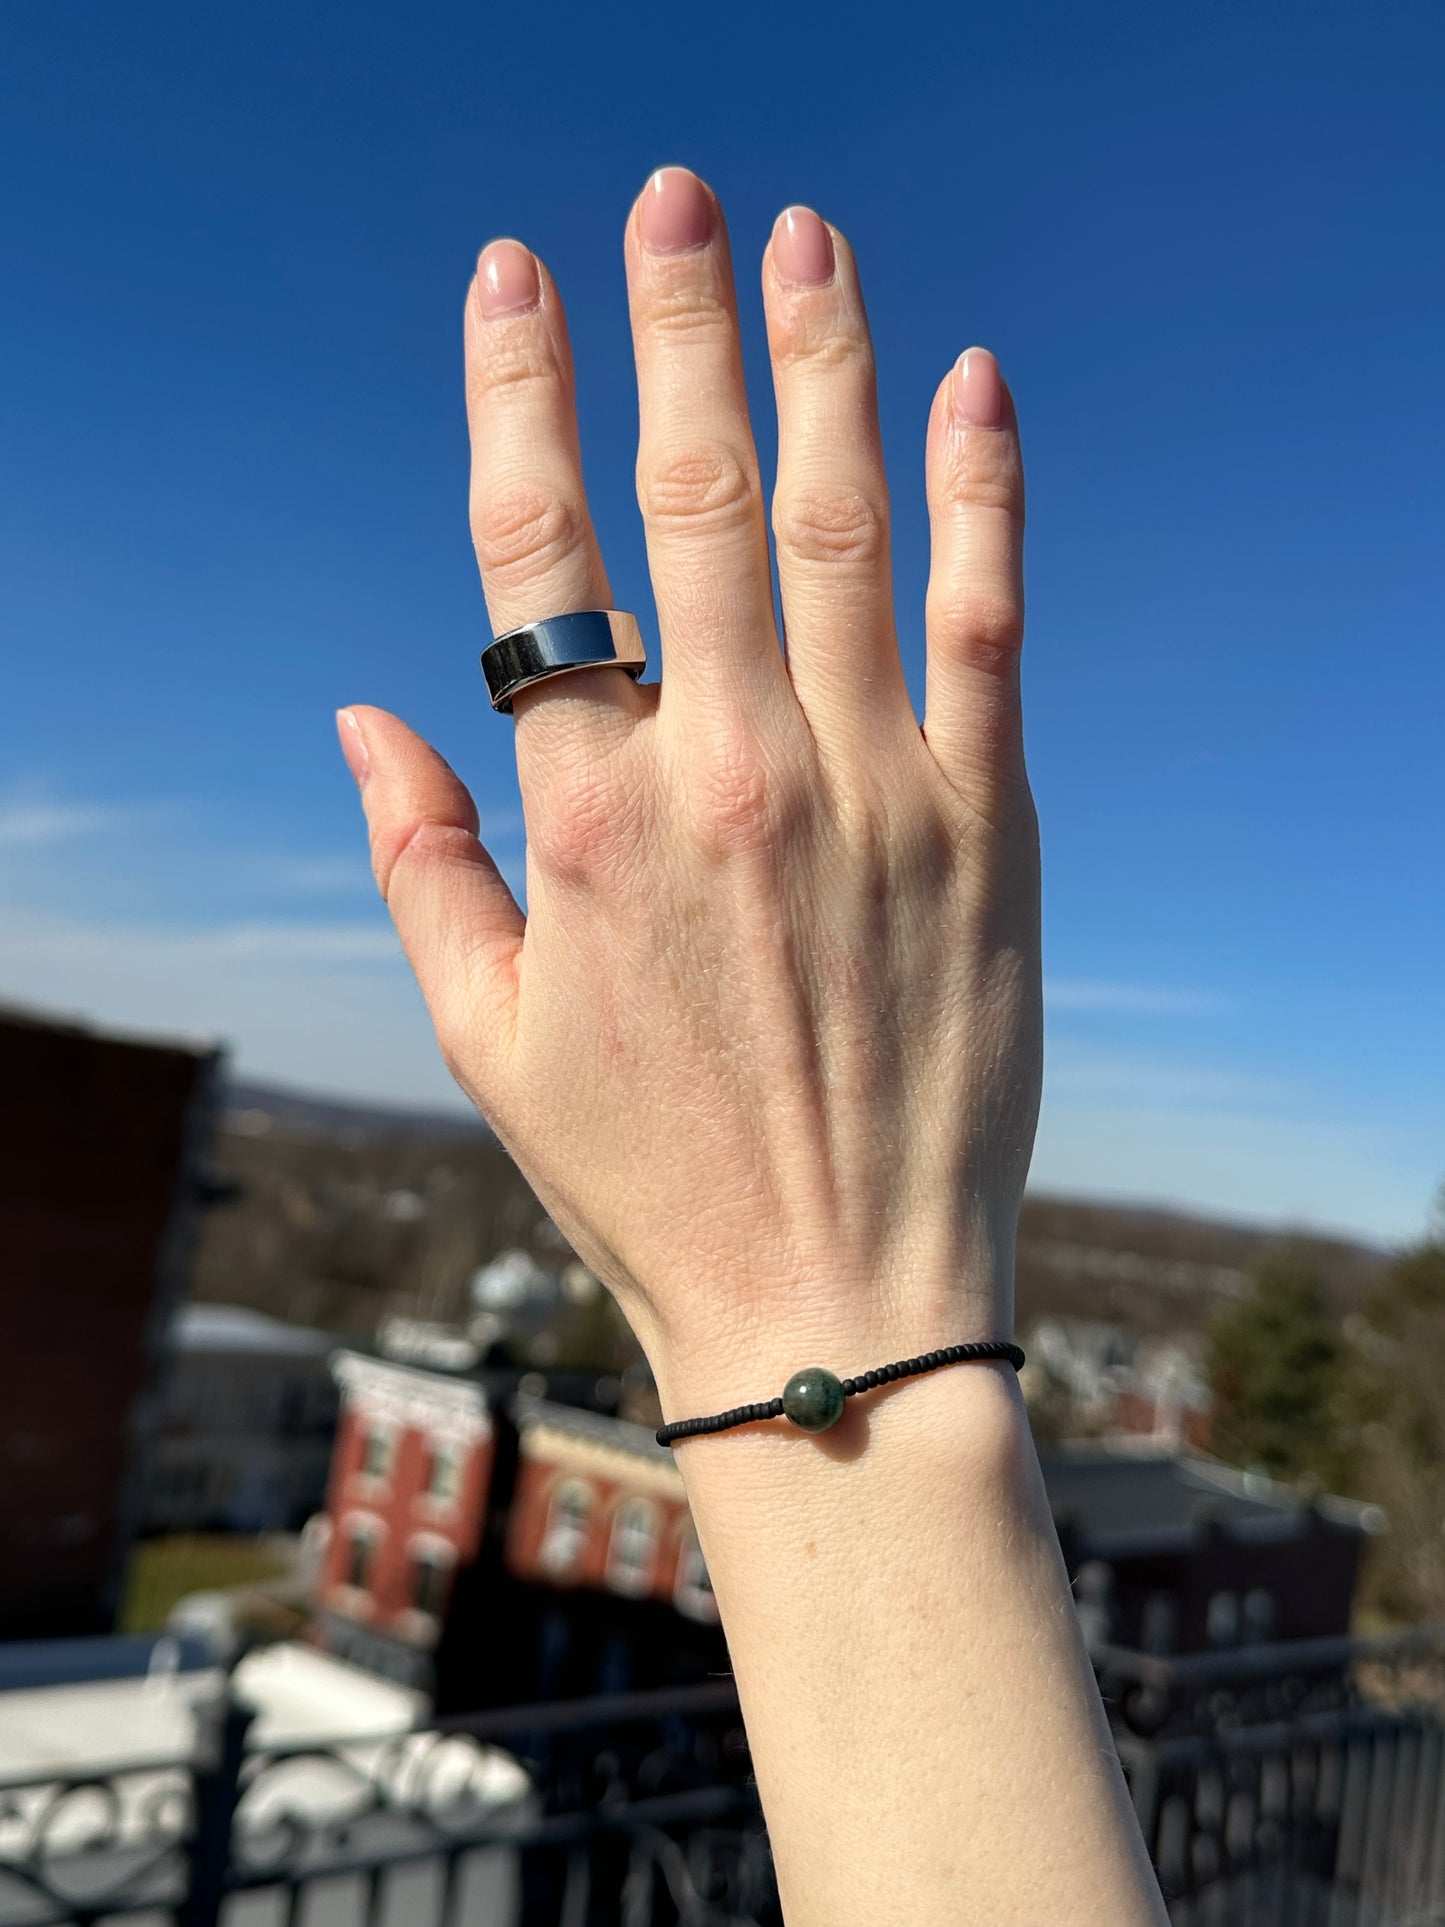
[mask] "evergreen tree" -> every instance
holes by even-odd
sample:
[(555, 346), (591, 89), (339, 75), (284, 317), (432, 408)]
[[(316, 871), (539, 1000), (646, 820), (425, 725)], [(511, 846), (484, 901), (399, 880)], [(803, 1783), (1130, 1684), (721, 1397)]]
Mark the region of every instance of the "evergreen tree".
[(1214, 1447), (1221, 1456), (1245, 1468), (1258, 1468), (1275, 1477), (1343, 1490), (1350, 1484), (1346, 1396), (1347, 1352), (1338, 1324), (1326, 1304), (1316, 1268), (1306, 1247), (1291, 1247), (1269, 1253), (1257, 1265), (1248, 1290), (1215, 1321), (1210, 1333), (1210, 1378), (1214, 1399)]
[(1372, 1555), (1369, 1590), (1375, 1604), (1392, 1620), (1411, 1622), (1445, 1616), (1445, 1223), (1442, 1219), (1431, 1238), (1401, 1254), (1367, 1304), (1359, 1324), (1359, 1350), (1363, 1369), (1360, 1401), (1364, 1491), (1383, 1508), (1389, 1526)]

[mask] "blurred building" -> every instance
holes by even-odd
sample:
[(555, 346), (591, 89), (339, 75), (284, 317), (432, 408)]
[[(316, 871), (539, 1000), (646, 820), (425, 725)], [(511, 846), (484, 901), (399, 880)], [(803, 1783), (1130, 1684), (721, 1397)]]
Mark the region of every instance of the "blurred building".
[[(701, 1680), (727, 1665), (715, 1602), (673, 1455), (616, 1413), (617, 1381), (470, 1367), (443, 1332), (419, 1325), (396, 1334), (408, 1361), (341, 1351), (334, 1364), (343, 1399), (323, 1533), (314, 1636), (327, 1651), (388, 1678), (434, 1693), (440, 1711)], [(1360, 1557), (1376, 1514), (1333, 1498), (1307, 1501), (1293, 1491), (1157, 1442), (1115, 1440), (1042, 1451), (1045, 1483), (1090, 1644), (1177, 1654), (1346, 1633)]]
[(150, 1531), (203, 1530), (245, 1533), (299, 1530), (322, 1504), (327, 1484), (338, 1401), (328, 1359), (335, 1341), (325, 1333), (291, 1325), (246, 1308), (188, 1303), (178, 1309), (168, 1331), (159, 1392), (158, 1415), (146, 1468), (143, 1528)]
[(1028, 1359), (1020, 1378), (1037, 1429), (1045, 1436), (1122, 1436), (1151, 1441), (1161, 1447), (1208, 1450), (1212, 1432), (1212, 1399), (1204, 1366), (1202, 1341), (1197, 1333), (1184, 1331), (1146, 1337), (1114, 1321), (1051, 1314), (1034, 1322), (1024, 1341)]
[(1368, 1537), (1385, 1523), (1379, 1509), (1329, 1497), (1311, 1499), (1257, 1474), (1242, 1474), (1214, 1461), (1165, 1448), (1138, 1448), (1117, 1440), (1048, 1448), (1040, 1454), (1046, 1488), (1089, 1642), (1174, 1655), (1347, 1634), (1361, 1556)]
[(318, 1594), (316, 1637), (329, 1652), (393, 1679), (432, 1690), (441, 1709), (661, 1685), (699, 1677), (725, 1663), (717, 1612), (673, 1457), (647, 1431), (614, 1416), (619, 1384), (583, 1374), (518, 1375), (492, 1370), (453, 1371), (343, 1351), (334, 1361), (343, 1399), (327, 1506), (327, 1542)]
[(220, 1054), (209, 1046), (118, 1037), (24, 1013), (0, 1012), (0, 1228), (5, 1254), (4, 1344), (0, 1346), (0, 1637), (57, 1636), (108, 1631), (118, 1603), (125, 1553), (138, 1519), (144, 1457), (156, 1416), (151, 1392), (166, 1327), (186, 1284), (193, 1234), (206, 1186), (205, 1165)]

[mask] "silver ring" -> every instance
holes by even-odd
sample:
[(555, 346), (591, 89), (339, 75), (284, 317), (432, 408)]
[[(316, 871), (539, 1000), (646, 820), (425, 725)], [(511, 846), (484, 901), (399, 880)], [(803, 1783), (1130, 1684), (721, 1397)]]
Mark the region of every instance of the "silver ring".
[(646, 667), (645, 645), (635, 616), (621, 611), (583, 611), (543, 619), (498, 636), (480, 655), (493, 709), (510, 714), (514, 695), (520, 689), (556, 675), (598, 666), (618, 666), (636, 679)]

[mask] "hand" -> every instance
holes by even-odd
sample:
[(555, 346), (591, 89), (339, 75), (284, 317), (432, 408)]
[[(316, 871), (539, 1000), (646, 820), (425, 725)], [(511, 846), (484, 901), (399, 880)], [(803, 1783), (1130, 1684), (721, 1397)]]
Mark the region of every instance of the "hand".
[[(772, 507), (788, 654), (775, 626), (764, 503), (744, 388), (728, 242), (716, 198), (685, 169), (665, 169), (649, 182), (627, 222), (625, 249), (640, 398), (639, 492), (661, 633), (662, 683), (639, 687), (614, 668), (575, 673), (518, 694), (515, 739), (528, 836), (526, 919), (479, 841), (472, 799), (439, 756), (384, 711), (343, 711), (342, 739), (363, 791), (377, 878), (429, 1005), (444, 1056), (577, 1250), (615, 1292), (650, 1355), (669, 1418), (774, 1394), (800, 1364), (851, 1372), (952, 1341), (1010, 1335), (1013, 1235), (1036, 1122), (1040, 1061), (1036, 825), (1023, 767), (1018, 680), (1023, 492), (1014, 410), (991, 355), (971, 349), (940, 382), (926, 433), (933, 562), (927, 601), (927, 715), (919, 731), (897, 646), (872, 351), (854, 259), (842, 236), (805, 208), (781, 216), (763, 259), (763, 288), (779, 418), (779, 471)], [(582, 487), (567, 328), (551, 276), (518, 242), (497, 241), (483, 253), (464, 311), (473, 533), (493, 629), (612, 601)]]

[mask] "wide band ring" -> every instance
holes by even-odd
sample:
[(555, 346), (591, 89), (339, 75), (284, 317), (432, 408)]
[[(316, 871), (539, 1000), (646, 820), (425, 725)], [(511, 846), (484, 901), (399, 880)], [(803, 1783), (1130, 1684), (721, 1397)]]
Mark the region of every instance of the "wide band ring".
[(636, 679), (646, 667), (645, 645), (635, 616), (622, 611), (584, 611), (556, 616), (517, 628), (495, 639), (480, 655), (493, 709), (509, 714), (516, 691), (556, 675), (599, 666), (618, 666)]

